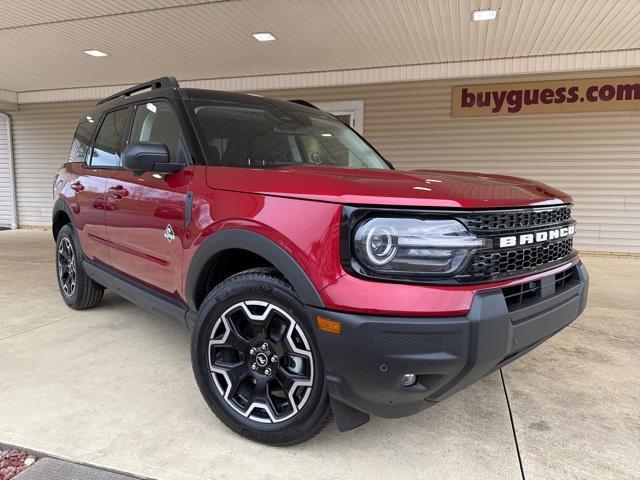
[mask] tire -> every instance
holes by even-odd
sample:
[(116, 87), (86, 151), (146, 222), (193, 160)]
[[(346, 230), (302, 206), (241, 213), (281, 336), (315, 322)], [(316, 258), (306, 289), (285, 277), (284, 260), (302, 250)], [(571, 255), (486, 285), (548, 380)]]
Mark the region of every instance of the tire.
[(330, 406), (324, 378), (323, 367), (306, 309), (293, 290), (274, 270), (256, 269), (233, 275), (214, 288), (200, 306), (193, 334), (191, 353), (193, 371), (201, 393), (211, 409), (224, 424), (243, 437), (265, 444), (280, 446), (293, 445), (310, 439), (329, 422)]
[(82, 265), (80, 250), (72, 226), (67, 224), (60, 229), (56, 241), (56, 275), (61, 295), (66, 304), (73, 309), (80, 310), (92, 308), (100, 304), (104, 292), (104, 288), (89, 278)]

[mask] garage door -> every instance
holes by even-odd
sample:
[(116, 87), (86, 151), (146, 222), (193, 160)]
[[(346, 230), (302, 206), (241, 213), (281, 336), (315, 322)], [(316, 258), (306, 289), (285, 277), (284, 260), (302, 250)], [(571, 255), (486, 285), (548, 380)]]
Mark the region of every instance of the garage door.
[(0, 114), (0, 228), (9, 228), (12, 226), (13, 214), (13, 196), (11, 186), (11, 173), (9, 151), (8, 124), (8, 119), (4, 114)]
[(94, 102), (63, 102), (57, 103), (21, 105), (19, 111), (12, 113), (13, 124), (14, 150), (18, 215), (18, 222), (21, 227), (30, 225), (47, 226), (51, 224), (52, 194), (52, 184), (53, 176), (57, 170), (67, 159), (72, 138), (79, 118)]

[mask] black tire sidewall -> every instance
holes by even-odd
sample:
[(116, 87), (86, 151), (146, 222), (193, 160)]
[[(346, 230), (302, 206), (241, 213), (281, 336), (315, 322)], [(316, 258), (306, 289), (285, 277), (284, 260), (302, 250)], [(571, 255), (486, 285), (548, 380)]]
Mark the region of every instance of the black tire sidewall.
[[(68, 224), (62, 227), (58, 234), (56, 241), (55, 257), (56, 277), (61, 296), (67, 305), (73, 306), (77, 304), (79, 299), (81, 286), (79, 280), (79, 270), (81, 267), (79, 256), (79, 252), (72, 227)], [(73, 249), (74, 261), (76, 272), (76, 285), (72, 296), (67, 296), (64, 292), (61, 283), (58, 262), (58, 251), (61, 243), (64, 238), (69, 240)]]
[[(238, 274), (228, 279), (213, 290), (202, 303), (193, 333), (191, 356), (195, 378), (202, 394), (213, 412), (229, 427), (244, 437), (263, 443), (275, 445), (287, 445), (301, 442), (314, 435), (325, 422), (329, 414), (329, 404), (324, 377), (324, 370), (307, 311), (291, 289), (279, 279), (265, 274)], [(211, 332), (216, 321), (225, 310), (236, 303), (247, 300), (263, 300), (282, 308), (298, 322), (311, 345), (314, 362), (314, 384), (310, 397), (300, 411), (292, 418), (283, 422), (264, 424), (250, 420), (236, 412), (219, 394), (209, 370), (208, 361), (208, 345)]]

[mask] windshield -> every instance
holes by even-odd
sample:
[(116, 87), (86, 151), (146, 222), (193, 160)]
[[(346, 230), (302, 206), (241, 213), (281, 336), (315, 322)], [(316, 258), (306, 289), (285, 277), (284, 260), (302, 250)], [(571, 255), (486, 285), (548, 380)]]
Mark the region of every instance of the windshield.
[(208, 165), (219, 165), (260, 168), (299, 165), (387, 169), (391, 168), (366, 142), (350, 129), (332, 116), (320, 111), (316, 113), (294, 108), (288, 110), (251, 105), (247, 106), (208, 102), (195, 105), (196, 116), (207, 153)]

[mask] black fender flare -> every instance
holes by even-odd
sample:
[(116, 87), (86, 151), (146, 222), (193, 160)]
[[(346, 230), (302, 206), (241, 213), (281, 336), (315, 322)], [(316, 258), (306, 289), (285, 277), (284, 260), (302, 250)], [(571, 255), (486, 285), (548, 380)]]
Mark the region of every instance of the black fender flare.
[(204, 241), (198, 248), (192, 259), (188, 270), (185, 288), (185, 297), (188, 305), (193, 311), (197, 311), (196, 297), (198, 289), (198, 280), (210, 260), (220, 252), (230, 249), (241, 249), (249, 251), (264, 258), (282, 273), (292, 286), (304, 304), (322, 308), (324, 305), (316, 288), (300, 265), (281, 247), (266, 237), (252, 231), (240, 229), (229, 229), (215, 233)]
[(76, 229), (73, 212), (66, 202), (62, 198), (58, 198), (60, 199), (56, 200), (52, 209), (52, 234), (55, 240), (56, 233), (53, 227), (55, 223), (57, 216), (62, 212), (66, 214), (70, 220), (73, 229), (76, 231)]

